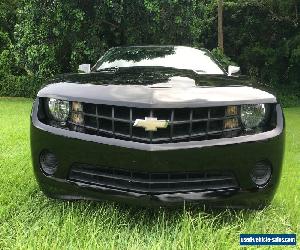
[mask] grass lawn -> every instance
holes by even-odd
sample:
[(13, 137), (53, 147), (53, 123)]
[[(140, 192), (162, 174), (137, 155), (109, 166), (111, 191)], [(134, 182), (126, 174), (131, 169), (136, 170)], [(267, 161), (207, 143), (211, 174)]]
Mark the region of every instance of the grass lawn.
[[(126, 249), (239, 249), (239, 233), (297, 233), (300, 239), (300, 108), (289, 108), (285, 110), (287, 129), (286, 152), (282, 178), (279, 188), (271, 206), (261, 211), (225, 211), (205, 212), (200, 209), (180, 209), (174, 210), (137, 208), (106, 202), (90, 202), (84, 201), (70, 202), (48, 199), (40, 191), (34, 177), (31, 164), (29, 137), (29, 118), (32, 101), (27, 99), (11, 98), (0, 98), (0, 215), (0, 249)], [(298, 249), (300, 247), (298, 238)]]

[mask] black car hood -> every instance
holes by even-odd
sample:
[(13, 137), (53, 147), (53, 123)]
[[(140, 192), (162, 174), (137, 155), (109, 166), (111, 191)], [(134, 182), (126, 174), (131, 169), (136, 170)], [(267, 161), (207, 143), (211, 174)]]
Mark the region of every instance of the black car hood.
[(107, 72), (95, 72), (88, 74), (69, 74), (61, 75), (55, 78), (46, 86), (39, 91), (38, 97), (49, 97), (73, 101), (122, 106), (163, 108), (172, 107), (195, 107), (232, 105), (244, 103), (272, 103), (276, 102), (276, 98), (272, 95), (266, 92), (250, 87), (247, 78), (241, 77), (229, 77), (225, 75), (204, 75), (198, 74), (192, 71), (184, 70), (157, 69), (137, 70), (122, 69), (117, 71)]
[(122, 68), (99, 72), (92, 72), (89, 74), (66, 74), (57, 76), (50, 81), (51, 83), (60, 82), (66, 82), (83, 84), (106, 85), (134, 85), (160, 87), (198, 87), (209, 86), (213, 87), (232, 86), (252, 86), (250, 79), (244, 76), (236, 77), (230, 77), (226, 75), (211, 75), (199, 74), (191, 70), (182, 70), (170, 68), (154, 67), (134, 67), (132, 68)]

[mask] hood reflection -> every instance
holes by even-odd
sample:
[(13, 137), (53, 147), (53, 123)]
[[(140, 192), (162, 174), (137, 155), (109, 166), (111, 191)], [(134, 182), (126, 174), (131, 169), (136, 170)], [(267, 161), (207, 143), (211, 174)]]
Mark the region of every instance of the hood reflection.
[(67, 74), (58, 76), (49, 81), (50, 83), (61, 82), (65, 82), (83, 84), (106, 85), (124, 85), (135, 86), (133, 85), (143, 86), (171, 88), (176, 87), (215, 87), (243, 85), (251, 85), (250, 80), (246, 77), (229, 77), (226, 75), (210, 75), (198, 74), (191, 70), (180, 70), (172, 68), (160, 67), (132, 67), (128, 68), (121, 68), (114, 72), (95, 72), (88, 74)]

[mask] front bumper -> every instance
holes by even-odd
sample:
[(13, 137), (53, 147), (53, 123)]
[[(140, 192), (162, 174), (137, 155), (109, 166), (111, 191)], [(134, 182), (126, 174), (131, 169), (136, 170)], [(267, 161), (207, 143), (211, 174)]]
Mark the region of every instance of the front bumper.
[[(107, 199), (147, 205), (163, 204), (168, 205), (182, 204), (186, 202), (194, 202), (223, 207), (258, 207), (265, 206), (272, 200), (280, 179), (284, 148), (284, 120), (281, 108), (277, 104), (277, 127), (271, 131), (255, 135), (220, 139), (198, 142), (187, 142), (170, 144), (152, 145), (118, 140), (83, 134), (52, 127), (42, 123), (37, 119), (38, 98), (33, 106), (31, 129), (31, 148), (34, 171), (39, 184), (44, 193), (51, 197), (66, 199), (87, 199), (100, 200)], [(187, 171), (191, 172), (222, 171), (229, 171), (233, 173), (238, 183), (238, 189), (230, 190), (218, 190), (192, 191), (169, 193), (146, 194), (128, 190), (112, 188), (104, 185), (91, 185), (84, 183), (78, 183), (69, 180), (71, 168), (76, 163), (120, 169), (125, 169), (140, 172), (164, 172), (173, 173)], [(272, 166), (272, 176), (268, 184), (262, 188), (257, 187), (250, 178), (250, 173), (257, 162), (268, 161)], [(48, 176), (41, 170), (39, 160), (40, 155), (45, 149), (57, 155), (59, 167), (53, 176)]]

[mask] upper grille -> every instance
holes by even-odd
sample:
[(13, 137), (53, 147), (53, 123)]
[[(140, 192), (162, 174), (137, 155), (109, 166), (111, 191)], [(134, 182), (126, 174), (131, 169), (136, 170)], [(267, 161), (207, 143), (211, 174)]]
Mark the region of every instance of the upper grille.
[[(241, 132), (240, 111), (240, 107), (236, 106), (193, 108), (141, 108), (114, 106), (108, 105), (83, 103), (83, 110), (79, 111), (72, 111), (71, 116), (79, 113), (83, 115), (83, 123), (79, 124), (72, 121), (69, 122), (71, 130), (89, 134), (151, 144), (160, 143), (180, 142), (189, 141), (197, 141), (238, 136)], [(151, 131), (147, 132), (144, 128), (132, 126), (136, 119), (145, 119), (145, 117), (154, 117), (160, 120), (168, 120), (169, 124), (167, 128), (158, 128), (156, 132)], [(236, 112), (233, 116), (227, 113), (228, 107), (236, 107)], [(236, 125), (232, 128), (225, 125), (225, 121), (234, 120)]]

